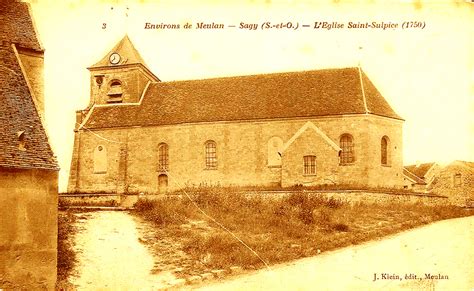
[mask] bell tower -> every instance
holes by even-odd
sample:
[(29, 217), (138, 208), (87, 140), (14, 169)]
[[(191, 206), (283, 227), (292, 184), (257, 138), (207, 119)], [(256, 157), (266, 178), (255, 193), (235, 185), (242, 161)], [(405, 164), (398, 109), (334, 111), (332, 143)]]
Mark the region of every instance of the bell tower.
[(91, 98), (89, 107), (95, 104), (98, 105), (124, 103), (138, 103), (145, 89), (148, 82), (160, 82), (159, 78), (154, 75), (146, 65), (143, 59), (135, 48), (127, 35), (121, 40), (99, 62), (88, 68), (90, 75)]

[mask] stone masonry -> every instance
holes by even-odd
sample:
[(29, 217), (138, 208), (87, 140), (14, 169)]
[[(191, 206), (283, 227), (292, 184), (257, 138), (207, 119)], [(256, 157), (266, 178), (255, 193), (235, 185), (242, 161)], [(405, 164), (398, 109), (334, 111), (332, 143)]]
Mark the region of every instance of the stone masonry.
[[(143, 192), (156, 193), (158, 189), (158, 145), (163, 142), (169, 144), (169, 189), (178, 189), (186, 186), (211, 185), (275, 185), (281, 182), (282, 186), (326, 184), (342, 184), (367, 185), (373, 187), (402, 187), (402, 149), (401, 122), (395, 123), (378, 116), (346, 116), (348, 117), (325, 118), (309, 120), (278, 120), (254, 122), (227, 122), (208, 124), (195, 124), (123, 129), (110, 129), (91, 132), (83, 131), (76, 131), (76, 164), (72, 163), (75, 179), (70, 180), (70, 190), (77, 192)], [(336, 143), (342, 134), (349, 133), (354, 137), (355, 162), (350, 165), (339, 165), (338, 152), (333, 149), (314, 132), (307, 130), (282, 155), (282, 168), (267, 166), (267, 143), (273, 136), (279, 136), (286, 143), (307, 121), (311, 121)], [(107, 149), (108, 172), (97, 174), (93, 172), (93, 151), (99, 144)], [(214, 140), (217, 145), (217, 155), (218, 167), (214, 170), (205, 169), (205, 152), (204, 143), (208, 140)], [(391, 163), (387, 166), (380, 165), (380, 138), (384, 135), (389, 136), (391, 142), (390, 149)], [(307, 177), (303, 173), (303, 155), (315, 154), (317, 158), (316, 175)], [(366, 129), (378, 125), (385, 127), (384, 132)]]

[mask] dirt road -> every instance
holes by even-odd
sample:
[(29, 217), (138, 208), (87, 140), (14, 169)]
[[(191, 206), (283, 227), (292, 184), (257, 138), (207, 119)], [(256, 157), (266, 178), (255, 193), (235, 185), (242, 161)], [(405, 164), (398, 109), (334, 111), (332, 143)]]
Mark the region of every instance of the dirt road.
[[(402, 233), (379, 241), (373, 241), (360, 245), (322, 254), (316, 257), (303, 259), (290, 264), (274, 266), (272, 271), (263, 270), (226, 281), (203, 287), (202, 290), (472, 290), (474, 286), (474, 216), (443, 221), (420, 228)], [(428, 279), (427, 276), (433, 276), (438, 279)]]
[(166, 282), (174, 280), (175, 276), (169, 272), (162, 272), (158, 274), (151, 274), (154, 266), (154, 257), (150, 252), (140, 241), (140, 236), (137, 228), (143, 227), (143, 223), (137, 218), (125, 212), (117, 211), (98, 211), (80, 214), (77, 224), (78, 230), (75, 239), (75, 248), (77, 253), (78, 261), (75, 272), (70, 281), (80, 290), (156, 290), (167, 286)]

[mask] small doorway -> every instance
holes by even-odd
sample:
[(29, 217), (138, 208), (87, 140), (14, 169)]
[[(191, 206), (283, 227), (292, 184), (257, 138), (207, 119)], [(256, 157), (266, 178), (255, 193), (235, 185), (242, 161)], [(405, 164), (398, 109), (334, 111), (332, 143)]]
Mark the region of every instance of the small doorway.
[(160, 174), (158, 177), (158, 192), (161, 193), (166, 193), (168, 184), (168, 178), (166, 174)]

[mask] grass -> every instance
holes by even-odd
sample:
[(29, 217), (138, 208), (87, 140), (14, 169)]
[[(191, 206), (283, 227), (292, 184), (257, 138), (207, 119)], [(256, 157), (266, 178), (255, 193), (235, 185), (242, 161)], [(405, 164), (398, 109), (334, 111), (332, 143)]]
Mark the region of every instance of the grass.
[[(384, 204), (350, 203), (297, 191), (289, 196), (278, 199), (265, 199), (257, 195), (245, 195), (240, 191), (233, 192), (226, 188), (209, 187), (196, 189), (191, 197), (194, 203), (185, 197), (177, 197), (150, 201), (141, 199), (135, 206), (135, 213), (147, 220), (155, 223), (156, 227), (165, 230), (167, 234), (181, 241), (182, 249), (197, 262), (205, 268), (226, 268), (237, 264), (246, 269), (254, 269), (264, 266), (262, 260), (226, 231), (199, 211), (196, 205), (242, 240), (268, 264), (273, 264), (319, 254), (317, 253), (353, 244), (357, 244), (442, 219), (472, 215), (472, 211), (453, 206), (428, 206), (421, 204), (404, 204), (400, 203)], [(192, 227), (192, 221), (207, 221), (207, 227)]]
[(76, 218), (71, 211), (64, 212), (60, 211), (58, 214), (58, 245), (57, 278), (57, 285), (59, 290), (65, 289), (64, 286), (67, 285), (67, 278), (71, 273), (73, 269), (76, 262), (76, 256), (74, 252), (70, 241), (71, 237), (75, 232), (75, 228), (72, 226)]

